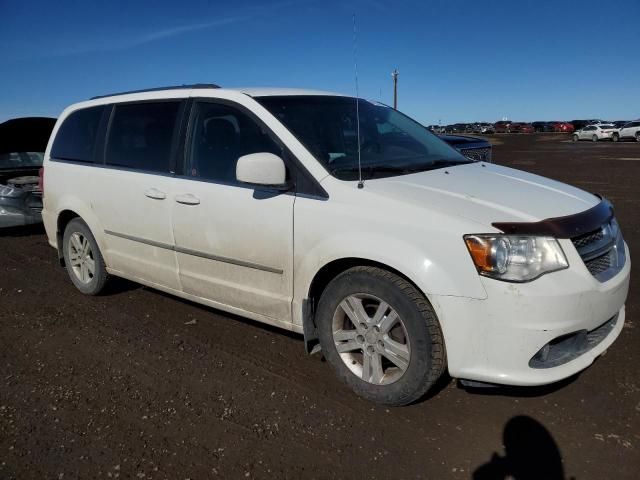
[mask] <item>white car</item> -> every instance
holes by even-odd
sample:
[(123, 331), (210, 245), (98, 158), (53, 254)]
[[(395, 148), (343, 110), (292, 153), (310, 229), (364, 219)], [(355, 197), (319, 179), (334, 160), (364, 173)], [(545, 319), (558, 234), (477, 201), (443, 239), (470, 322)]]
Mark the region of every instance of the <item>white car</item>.
[(594, 125), (589, 125), (577, 131), (573, 135), (573, 141), (586, 140), (590, 140), (594, 142), (601, 140), (611, 140), (618, 129), (612, 124), (592, 124)]
[(626, 124), (616, 132), (614, 132), (612, 136), (612, 140), (616, 142), (621, 140), (632, 139), (637, 140), (635, 141), (640, 142), (640, 120), (635, 120), (637, 121), (632, 121)]
[(586, 368), (615, 341), (623, 327), (630, 272), (629, 253), (608, 200), (567, 185), (517, 170), (467, 159), (412, 119), (386, 106), (347, 96), (314, 91), (277, 89), (225, 89), (201, 85), (112, 95), (72, 105), (60, 115), (45, 154), (43, 218), (48, 237), (75, 286), (84, 294), (98, 295), (110, 276), (118, 276), (203, 304), (303, 334), (308, 351), (321, 351), (342, 381), (367, 400), (399, 406), (420, 399), (445, 371), (460, 380), (509, 385), (541, 385), (564, 379)]

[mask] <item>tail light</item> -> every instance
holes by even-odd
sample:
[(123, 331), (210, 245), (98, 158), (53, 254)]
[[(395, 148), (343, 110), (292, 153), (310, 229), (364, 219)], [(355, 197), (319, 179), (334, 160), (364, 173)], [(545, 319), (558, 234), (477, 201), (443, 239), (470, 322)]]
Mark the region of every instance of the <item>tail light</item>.
[(40, 167), (39, 172), (38, 189), (43, 195), (44, 193), (44, 167)]

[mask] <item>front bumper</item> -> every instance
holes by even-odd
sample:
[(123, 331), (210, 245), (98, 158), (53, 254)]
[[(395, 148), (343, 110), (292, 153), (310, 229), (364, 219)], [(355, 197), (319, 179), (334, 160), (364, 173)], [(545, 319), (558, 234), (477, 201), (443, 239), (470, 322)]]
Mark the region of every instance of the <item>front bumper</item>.
[[(549, 384), (569, 377), (586, 368), (614, 342), (623, 328), (625, 317), (625, 303), (628, 293), (630, 273), (630, 261), (628, 249), (625, 244), (626, 260), (624, 267), (611, 279), (602, 283), (591, 275), (575, 250), (563, 245), (570, 265), (569, 269), (548, 274), (528, 283), (508, 283), (485, 278), (481, 279), (488, 296), (484, 300), (447, 296), (431, 296), (430, 299), (440, 319), (447, 349), (448, 365), (451, 376), (458, 378), (498, 384), (526, 386)], [(553, 363), (540, 353), (551, 341), (554, 346), (576, 333), (581, 339), (568, 354)], [(543, 363), (531, 361), (538, 354)], [(591, 335), (584, 344), (584, 335)]]

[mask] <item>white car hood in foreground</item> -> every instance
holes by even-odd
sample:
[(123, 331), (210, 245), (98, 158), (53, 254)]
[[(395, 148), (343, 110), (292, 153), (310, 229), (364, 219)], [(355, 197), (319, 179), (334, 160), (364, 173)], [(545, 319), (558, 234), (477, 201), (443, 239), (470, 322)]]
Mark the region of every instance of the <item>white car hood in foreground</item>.
[(365, 189), (375, 194), (461, 217), (489, 226), (494, 222), (532, 222), (554, 217), (566, 216), (584, 211), (595, 205), (601, 200), (594, 195), (574, 187), (543, 177), (510, 168), (484, 163), (472, 163), (453, 167), (440, 169), (403, 176), (385, 178), (365, 181)]

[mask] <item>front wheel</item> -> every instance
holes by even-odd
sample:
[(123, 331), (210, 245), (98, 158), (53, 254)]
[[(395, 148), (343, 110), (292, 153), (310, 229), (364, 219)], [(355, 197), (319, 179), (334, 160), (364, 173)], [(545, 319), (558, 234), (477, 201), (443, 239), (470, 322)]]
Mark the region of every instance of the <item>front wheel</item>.
[(592, 141), (595, 142), (599, 141), (598, 140), (598, 139), (597, 135), (593, 135), (592, 137)]
[(446, 359), (443, 337), (435, 313), (425, 297), (411, 284), (399, 276), (375, 267), (355, 267), (344, 272), (331, 281), (323, 293), (319, 302), (316, 319), (322, 351), (340, 379), (361, 396), (373, 402), (395, 406), (406, 405), (422, 397), (439, 378), (445, 369)]
[(63, 237), (63, 252), (66, 269), (73, 284), (83, 293), (89, 295), (96, 295), (101, 292), (109, 276), (106, 270), (106, 266), (96, 241), (87, 225), (80, 218), (75, 218), (68, 223), (65, 229)]
[(576, 134), (575, 133), (572, 137), (573, 142), (577, 142), (579, 140), (579, 136)]
[(640, 142), (640, 131), (636, 132), (635, 136), (636, 142)]
[(612, 141), (614, 142), (618, 142), (619, 140), (619, 134), (615, 133), (612, 136)]

